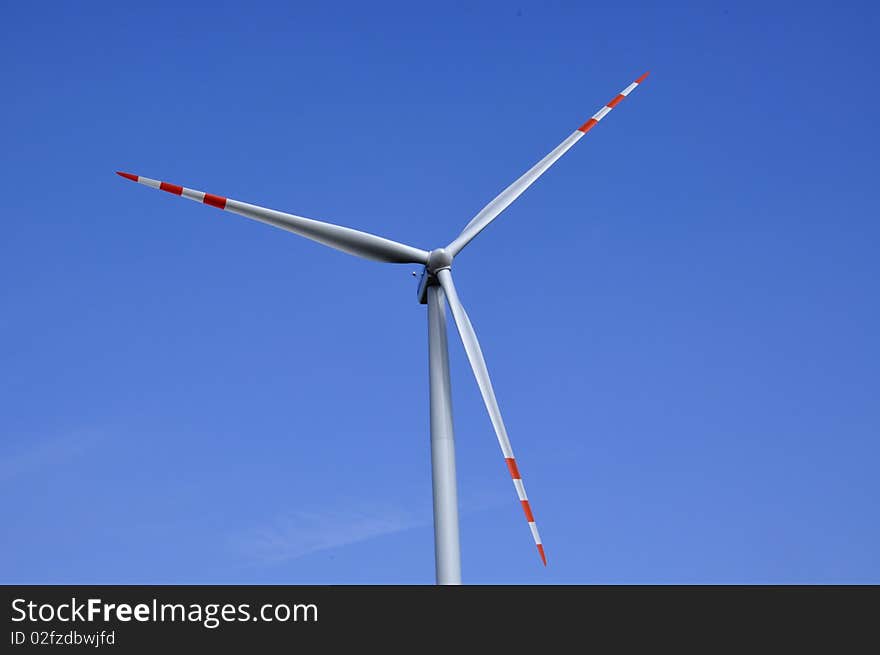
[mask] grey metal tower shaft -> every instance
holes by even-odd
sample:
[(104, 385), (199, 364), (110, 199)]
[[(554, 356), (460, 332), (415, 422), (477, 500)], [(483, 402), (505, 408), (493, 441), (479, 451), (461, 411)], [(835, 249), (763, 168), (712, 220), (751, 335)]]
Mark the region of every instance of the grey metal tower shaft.
[(455, 455), (446, 323), (446, 306), (445, 293), (439, 285), (433, 284), (427, 288), (430, 402), (430, 416), (436, 579), (437, 584), (450, 585), (461, 584), (461, 569)]

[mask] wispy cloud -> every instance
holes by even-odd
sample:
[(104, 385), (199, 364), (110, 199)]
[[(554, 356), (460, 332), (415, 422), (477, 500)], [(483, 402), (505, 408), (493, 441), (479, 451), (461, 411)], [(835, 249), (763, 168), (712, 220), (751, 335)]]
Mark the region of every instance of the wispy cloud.
[(54, 467), (65, 461), (75, 457), (92, 448), (101, 440), (101, 435), (93, 431), (75, 431), (68, 434), (49, 439), (37, 440), (17, 452), (9, 453), (0, 453), (0, 482), (4, 482), (14, 478)]
[(266, 563), (270, 563), (297, 558), (305, 555), (423, 526), (429, 523), (430, 517), (419, 518), (409, 512), (390, 506), (372, 506), (368, 507), (325, 510), (320, 513), (297, 511), (278, 517), (268, 524), (240, 535), (234, 540), (236, 547), (255, 560)]
[[(234, 535), (230, 541), (233, 548), (255, 562), (270, 564), (301, 557), (313, 553), (369, 540), (378, 537), (432, 525), (433, 519), (430, 505), (416, 511), (389, 504), (375, 503), (368, 504), (337, 501), (333, 506), (307, 511), (292, 511), (278, 516), (264, 524)], [(462, 516), (493, 509), (503, 504), (504, 500), (498, 492), (471, 493), (460, 499), (459, 512)]]

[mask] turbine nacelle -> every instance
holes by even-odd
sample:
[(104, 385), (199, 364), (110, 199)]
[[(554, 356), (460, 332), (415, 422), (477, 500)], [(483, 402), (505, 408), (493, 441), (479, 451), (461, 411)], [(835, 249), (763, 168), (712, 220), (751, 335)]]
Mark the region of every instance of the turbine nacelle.
[(428, 260), (420, 276), (417, 293), (418, 302), (421, 304), (427, 304), (427, 290), (429, 286), (440, 284), (436, 274), (441, 270), (450, 270), (454, 256), (445, 248), (437, 248), (429, 253)]

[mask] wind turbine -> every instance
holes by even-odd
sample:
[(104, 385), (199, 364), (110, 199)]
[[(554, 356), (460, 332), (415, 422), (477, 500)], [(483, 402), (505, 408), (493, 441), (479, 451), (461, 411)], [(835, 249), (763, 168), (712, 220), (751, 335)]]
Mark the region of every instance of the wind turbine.
[(116, 172), (120, 176), (139, 183), (281, 228), (336, 249), (370, 260), (392, 263), (416, 263), (424, 266), (418, 288), (419, 303), (427, 304), (428, 322), (429, 383), (436, 578), (438, 584), (461, 584), (458, 510), (445, 307), (448, 303), (539, 554), (545, 567), (547, 559), (475, 331), (458, 295), (451, 272), (453, 261), (466, 245), (484, 229), (564, 154), (649, 76), (645, 73), (623, 90), (535, 165), (504, 190), (471, 219), (458, 236), (445, 247), (428, 251), (354, 229), (298, 216), (124, 172)]

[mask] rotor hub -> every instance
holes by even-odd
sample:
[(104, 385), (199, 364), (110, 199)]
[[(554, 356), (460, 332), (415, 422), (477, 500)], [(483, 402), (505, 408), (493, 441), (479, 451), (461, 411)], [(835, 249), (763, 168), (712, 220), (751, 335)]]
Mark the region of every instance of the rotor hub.
[(445, 248), (439, 248), (430, 252), (426, 266), (427, 271), (432, 275), (436, 275), (438, 271), (451, 268), (453, 257)]

